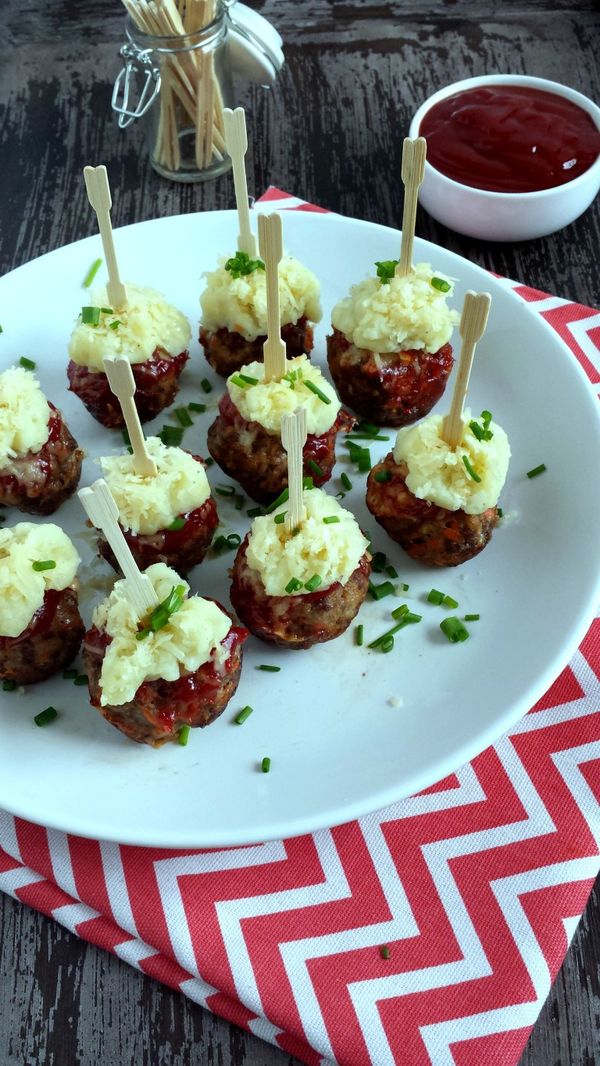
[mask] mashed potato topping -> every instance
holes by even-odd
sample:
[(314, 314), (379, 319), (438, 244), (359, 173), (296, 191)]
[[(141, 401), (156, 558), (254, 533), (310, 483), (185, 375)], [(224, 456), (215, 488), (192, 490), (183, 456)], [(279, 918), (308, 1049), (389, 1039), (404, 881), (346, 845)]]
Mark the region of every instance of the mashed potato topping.
[[(129, 598), (126, 580), (117, 580), (109, 596), (94, 611), (93, 624), (113, 638), (104, 656), (100, 678), (101, 704), (119, 706), (133, 699), (137, 690), (144, 681), (160, 679), (176, 681), (180, 676), (195, 672), (205, 662), (212, 661), (217, 669), (226, 661), (229, 651), (220, 645), (232, 626), (231, 620), (214, 602), (195, 596), (186, 599), (171, 616), (168, 624), (138, 641), (136, 635), (140, 628), (140, 620)], [(183, 586), (187, 597), (190, 586), (172, 569), (160, 562), (147, 568), (147, 573), (161, 603), (167, 598), (174, 587)]]
[[(301, 595), (308, 592), (303, 586), (287, 593), (286, 588), (294, 578), (304, 586), (316, 573), (321, 579), (318, 589), (325, 589), (337, 582), (345, 584), (357, 567), (369, 544), (353, 515), (341, 507), (337, 501), (319, 489), (305, 490), (302, 497), (307, 515), (297, 535), (287, 532), (285, 522), (275, 523), (275, 516), (286, 511), (288, 504), (284, 503), (271, 514), (256, 518), (253, 523), (246, 553), (247, 565), (260, 574), (266, 593), (270, 596)], [(334, 523), (324, 523), (323, 518), (334, 517), (340, 520)]]
[(135, 534), (153, 534), (168, 527), (178, 516), (187, 514), (202, 505), (210, 495), (210, 488), (204, 467), (187, 452), (179, 448), (165, 446), (159, 438), (151, 437), (146, 440), (148, 453), (157, 465), (157, 476), (145, 478), (134, 471), (133, 456), (128, 453), (118, 456), (104, 457), (99, 460), (103, 473), (118, 506), (121, 526)]
[[(0, 529), (0, 635), (13, 638), (19, 636), (29, 625), (34, 614), (42, 607), (46, 590), (62, 591), (73, 583), (80, 560), (78, 553), (69, 539), (60, 527), (51, 523), (37, 524), (22, 522), (13, 527)], [(33, 569), (33, 563), (54, 562), (55, 566), (41, 571)]]
[(103, 372), (103, 357), (125, 356), (132, 364), (142, 363), (149, 359), (158, 346), (174, 357), (188, 348), (191, 336), (190, 324), (181, 312), (166, 302), (164, 296), (155, 290), (127, 283), (127, 306), (120, 310), (110, 310), (106, 288), (94, 292), (92, 302), (95, 307), (109, 309), (100, 313), (98, 325), (94, 326), (82, 322), (80, 316), (74, 328), (69, 344), (69, 356), (77, 364), (85, 366), (93, 372)]
[[(394, 276), (386, 284), (377, 277), (370, 277), (351, 288), (350, 294), (335, 305), (332, 314), (332, 325), (357, 347), (379, 353), (423, 349), (429, 353), (436, 352), (450, 340), (454, 324), (460, 319), (458, 313), (447, 306), (446, 299), (454, 289), (449, 279), (422, 263), (416, 264), (411, 273), (404, 277)], [(430, 283), (435, 276), (450, 285), (448, 292), (441, 292)]]
[[(334, 389), (324, 377), (319, 368), (313, 365), (305, 354), (291, 359), (286, 359), (286, 375), (278, 382), (264, 382), (264, 364), (257, 362), (252, 362), (227, 379), (227, 387), (233, 402), (245, 420), (258, 422), (268, 433), (280, 435), (282, 415), (292, 413), (300, 405), (306, 409), (308, 434), (322, 435), (327, 432), (335, 422), (341, 406)], [(246, 388), (234, 382), (241, 374), (258, 380), (257, 384), (245, 384)], [(306, 386), (307, 381), (316, 386), (331, 402), (326, 403)]]
[[(493, 434), (492, 440), (479, 441), (469, 427), (471, 412), (464, 410), (465, 428), (462, 440), (453, 452), (440, 436), (444, 416), (433, 415), (412, 426), (401, 428), (398, 432), (393, 453), (395, 462), (406, 462), (409, 470), (405, 483), (414, 495), (452, 511), (461, 509), (468, 514), (479, 514), (496, 505), (506, 478), (511, 451), (506, 433), (493, 421), (488, 425)], [(479, 483), (471, 477), (463, 460), (464, 455), (480, 479)]]
[[(266, 283), (264, 270), (257, 269), (251, 273), (235, 278), (225, 268), (224, 258), (216, 271), (206, 273), (206, 287), (200, 298), (203, 327), (212, 332), (224, 327), (230, 331), (239, 333), (249, 342), (267, 333)], [(322, 314), (319, 298), (320, 287), (317, 277), (296, 259), (286, 255), (279, 263), (280, 322), (282, 326), (289, 323), (295, 324), (303, 315), (313, 322), (318, 322)]]
[(0, 469), (4, 471), (12, 459), (23, 456), (30, 452), (37, 453), (48, 439), (48, 424), (51, 412), (49, 405), (41, 390), (39, 382), (32, 372), (20, 367), (12, 367), (0, 374)]

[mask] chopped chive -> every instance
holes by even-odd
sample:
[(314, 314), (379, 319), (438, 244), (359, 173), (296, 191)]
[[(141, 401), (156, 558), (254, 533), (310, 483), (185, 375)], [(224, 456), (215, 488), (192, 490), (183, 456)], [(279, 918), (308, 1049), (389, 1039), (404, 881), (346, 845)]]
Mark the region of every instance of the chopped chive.
[(379, 483), (385, 483), (391, 480), (392, 474), (389, 468), (385, 467), (375, 472), (374, 477), (375, 481)]
[(462, 460), (470, 477), (476, 482), (481, 482), (481, 477), (477, 473), (473, 467), (467, 455), (462, 455)]
[(283, 524), (285, 521), (285, 519), (287, 512), (284, 511), (279, 513), (274, 516), (274, 523), (277, 524)]
[(266, 508), (266, 513), (269, 514), (276, 510), (281, 504), (287, 502), (289, 498), (289, 490), (286, 486), (282, 491), (278, 497)]
[(74, 669), (64, 669), (63, 672), (63, 678), (72, 680), (78, 676), (78, 671)]
[(381, 651), (384, 653), (388, 653), (393, 650), (394, 644), (394, 636), (391, 634), (386, 635), (381, 644)]
[(468, 639), (469, 635), (468, 631), (459, 618), (451, 616), (442, 620), (440, 624), (440, 628), (449, 641), (453, 643), (462, 642)]
[(233, 373), (230, 378), (230, 382), (240, 388), (245, 389), (249, 387), (244, 380), (242, 376), (238, 373)]
[(482, 410), (480, 418), (481, 416), (484, 426), (484, 428), (487, 429), (492, 420), (492, 414), (487, 410)]
[(253, 708), (247, 704), (236, 716), (234, 720), (236, 724), (240, 725), (244, 723), (247, 719), (253, 712)]
[(355, 642), (357, 646), (362, 646), (364, 639), (364, 625), (360, 624), (356, 626), (355, 633)]
[(480, 614), (466, 614), (464, 617), (465, 621), (476, 621), (480, 620)]
[(214, 465), (214, 460), (213, 458), (209, 456), (204, 460), (206, 468), (208, 468)]
[(431, 286), (438, 291), (445, 293), (449, 292), (452, 286), (449, 282), (444, 279), (437, 277), (432, 277), (431, 282)]
[(358, 468), (359, 472), (368, 472), (371, 468), (371, 460), (370, 453), (369, 449), (363, 449), (359, 457), (358, 462)]
[(82, 283), (82, 287), (86, 288), (90, 287), (98, 271), (102, 264), (103, 260), (99, 258), (92, 263), (85, 276)]
[(184, 431), (183, 427), (176, 426), (164, 425), (158, 435), (159, 438), (165, 446), (172, 446), (176, 447), (180, 446), (183, 438)]
[(369, 591), (371, 595), (376, 601), (389, 595), (394, 594), (395, 590), (394, 585), (389, 581), (387, 581), (377, 586), (376, 586), (369, 582)]
[(306, 387), (324, 403), (328, 405), (332, 402), (330, 398), (324, 394), (320, 388), (313, 382), (308, 380), (304, 380), (303, 383)]
[(530, 479), (536, 477), (547, 470), (546, 464), (542, 463), (536, 467), (531, 470), (527, 472), (526, 476)]
[(288, 595), (301, 589), (303, 586), (302, 582), (298, 578), (292, 577), (286, 586), (285, 591)]
[(189, 427), (193, 425), (193, 421), (185, 407), (181, 407), (176, 409), (172, 412), (182, 427)]
[(308, 465), (313, 472), (317, 477), (324, 477), (324, 472), (317, 462), (312, 459), (308, 461)]
[[(401, 608), (397, 608), (395, 612), (392, 612), (392, 616), (399, 619), (396, 625), (382, 634), (367, 646), (371, 649), (382, 647), (388, 642), (390, 637), (393, 639), (394, 635), (409, 624), (415, 624), (422, 620), (422, 616), (414, 614), (406, 609), (400, 614)], [(390, 651), (393, 646), (393, 644), (385, 650)]]
[(379, 950), (380, 950), (380, 956), (386, 960), (390, 958), (390, 948), (386, 945), (382, 945)]
[(280, 667), (268, 664), (261, 664), (255, 668), (265, 672), (280, 672), (281, 668)]
[(130, 446), (131, 442), (129, 434), (127, 429), (123, 429), (122, 432), (122, 437), (125, 445)]
[(245, 498), (240, 493), (235, 495), (234, 505), (236, 510), (242, 510), (245, 502)]
[(241, 538), (239, 534), (235, 533), (230, 533), (226, 538), (227, 546), (231, 549), (237, 548), (241, 543)]
[(109, 328), (112, 330), (117, 330), (121, 324), (122, 324), (120, 320), (115, 320), (109, 324)]
[(107, 307), (101, 307), (100, 309), (101, 313), (110, 314), (114, 313), (113, 308)]
[(361, 420), (356, 428), (357, 432), (365, 434), (369, 437), (372, 438), (376, 437), (379, 432), (379, 428), (374, 424), (370, 422), (365, 420)]
[(233, 497), (235, 494), (235, 489), (233, 485), (228, 485), (218, 484), (215, 489), (216, 493), (224, 497)]
[(246, 513), (248, 517), (253, 518), (263, 515), (263, 507), (255, 507), (247, 510)]
[(399, 260), (390, 260), (386, 261), (376, 261), (375, 263), (377, 276), (380, 280), (381, 284), (389, 284), (391, 280), (395, 275), (395, 269), (398, 264)]
[(346, 436), (346, 440), (356, 441), (357, 440), (388, 441), (390, 440), (389, 436), (383, 435), (362, 434), (358, 433), (351, 433)]
[(444, 595), (443, 600), (443, 606), (452, 609), (456, 609), (459, 605), (455, 599), (448, 595)]
[(503, 510), (501, 507), (497, 507), (497, 514), (499, 518), (502, 518), (503, 516)]
[(14, 691), (17, 687), (17, 682), (13, 680), (5, 680), (2, 685), (3, 691), (8, 692)]
[(250, 274), (257, 270), (265, 271), (265, 265), (263, 261), (259, 259), (251, 259), (247, 252), (237, 251), (234, 256), (227, 260), (225, 264), (225, 270), (228, 271), (233, 279)]
[(304, 584), (304, 588), (311, 593), (315, 591), (322, 583), (322, 579), (320, 575), (315, 574)]
[(190, 402), (188, 405), (189, 410), (198, 413), (204, 413), (206, 410), (206, 405), (204, 404), (194, 402)]
[(303, 476), (303, 490), (308, 491), (313, 490), (315, 486), (314, 485), (314, 481), (312, 477), (308, 476)]
[(345, 492), (341, 491), (337, 493), (336, 494), (336, 499), (338, 499), (340, 500), (345, 498), (346, 494)]
[(205, 378), (201, 380), (201, 387), (205, 393), (210, 393), (213, 387), (208, 379)]
[(58, 717), (58, 713), (54, 707), (49, 706), (34, 717), (35, 724), (40, 727), (45, 726)]
[(352, 484), (347, 474), (343, 472), (340, 478), (343, 488), (349, 491), (352, 489)]
[(381, 573), (384, 571), (386, 564), (387, 557), (384, 553), (378, 551), (373, 555), (372, 562), (372, 569), (374, 572)]
[(259, 383), (259, 379), (249, 375), (240, 372), (238, 376), (245, 383), (249, 385), (255, 385)]
[(385, 571), (391, 578), (396, 579), (398, 578), (398, 574), (394, 567), (391, 565), (389, 565), (385, 567)]
[(408, 591), (410, 587), (409, 584), (405, 583), (401, 583), (398, 587), (401, 591), (406, 592)]
[(178, 733), (178, 744), (181, 746), (187, 746), (191, 730), (190, 724), (184, 724), (180, 729)]
[(4, 332), (3, 328), (0, 324), (0, 334)]
[(407, 604), (400, 605), (391, 612), (392, 617), (397, 620), (400, 619), (410, 612)]
[(442, 605), (444, 598), (444, 593), (436, 589), (432, 588), (428, 594), (427, 601), (433, 604), (438, 605)]
[(36, 561), (32, 563), (32, 569), (37, 572), (41, 572), (56, 569), (56, 562), (53, 560), (45, 560), (43, 561)]
[(263, 773), (269, 773), (271, 766), (271, 761), (270, 757), (265, 756), (262, 760), (261, 765), (261, 769)]
[(32, 360), (31, 360), (26, 357), (21, 357), (19, 361), (19, 365), (23, 368), (29, 370), (34, 370), (36, 367), (36, 363)]
[(150, 635), (150, 630), (147, 626), (142, 629), (136, 633), (136, 640), (140, 641), (145, 639)]
[(73, 684), (76, 686), (83, 686), (88, 684), (88, 678), (86, 674), (78, 674), (73, 680)]
[(171, 524), (166, 528), (170, 531), (177, 531), (181, 529), (185, 526), (186, 522), (183, 517), (180, 516), (175, 518)]
[(98, 326), (100, 319), (100, 307), (84, 306), (81, 311), (81, 316), (82, 324), (87, 324), (91, 326)]
[(403, 617), (403, 621), (408, 624), (416, 624), (422, 620), (422, 616), (412, 612), (408, 611)]
[(340, 519), (339, 516), (327, 516), (323, 518), (323, 524), (333, 524), (340, 523)]

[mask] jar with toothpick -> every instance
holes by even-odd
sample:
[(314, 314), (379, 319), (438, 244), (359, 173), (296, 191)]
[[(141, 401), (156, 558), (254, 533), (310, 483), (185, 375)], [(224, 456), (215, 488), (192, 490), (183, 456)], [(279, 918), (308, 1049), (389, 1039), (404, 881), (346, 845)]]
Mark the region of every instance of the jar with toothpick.
[(228, 21), (227, 11), (233, 0), (122, 0), (128, 15), (126, 26), (128, 41), (121, 50), (124, 66), (115, 83), (112, 102), (113, 109), (119, 114), (119, 124), (122, 129), (142, 117), (147, 127), (152, 167), (163, 177), (182, 182), (197, 182), (218, 176), (232, 165), (225, 148), (223, 108), (232, 104), (233, 91), (227, 53)]

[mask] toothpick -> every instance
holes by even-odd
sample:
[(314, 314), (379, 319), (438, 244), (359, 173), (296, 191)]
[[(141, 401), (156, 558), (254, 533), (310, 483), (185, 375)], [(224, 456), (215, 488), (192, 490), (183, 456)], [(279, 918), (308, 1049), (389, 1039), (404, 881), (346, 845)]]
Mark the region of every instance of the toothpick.
[(456, 448), (462, 439), (465, 427), (463, 412), (476, 345), (483, 335), (487, 324), (491, 300), (490, 293), (479, 293), (469, 290), (465, 296), (459, 328), (462, 342), (457, 375), (450, 410), (443, 423), (441, 437), (452, 449)]
[(118, 400), (122, 411), (133, 451), (133, 466), (136, 473), (145, 477), (153, 477), (157, 475), (157, 466), (148, 451), (139, 416), (134, 400), (136, 386), (131, 366), (126, 356), (104, 358), (104, 368), (111, 390)]
[(113, 309), (121, 310), (126, 306), (127, 300), (126, 290), (120, 279), (114, 244), (110, 215), (112, 202), (106, 167), (102, 165), (97, 167), (86, 166), (83, 172), (89, 202), (96, 214), (109, 277), (107, 288), (108, 298)]
[(246, 171), (245, 162), (245, 156), (248, 146), (245, 112), (241, 106), (233, 110), (227, 107), (223, 110), (226, 149), (232, 160), (235, 192), (239, 226), (239, 232), (237, 244), (238, 250), (246, 253), (250, 258), (255, 258), (257, 254), (256, 239), (251, 230)]
[(159, 602), (158, 597), (148, 577), (140, 571), (132, 555), (118, 522), (119, 514), (117, 505), (105, 480), (100, 478), (91, 486), (79, 490), (78, 496), (92, 524), (104, 534), (117, 560), (127, 582), (129, 595), (136, 611), (140, 618), (157, 606)]
[(265, 264), (267, 308), (267, 339), (263, 346), (265, 371), (264, 376), (265, 382), (281, 380), (286, 371), (286, 347), (281, 337), (278, 266), (283, 254), (281, 216), (276, 213), (269, 215), (259, 215), (258, 222), (260, 255)]
[(306, 408), (300, 406), (292, 413), (283, 415), (281, 423), (281, 438), (282, 444), (287, 453), (288, 467), (288, 479), (289, 505), (286, 517), (286, 529), (291, 532), (298, 528), (304, 520), (306, 514), (302, 498), (303, 488), (303, 448), (307, 438), (306, 417)]
[(418, 192), (423, 180), (426, 154), (426, 140), (422, 136), (413, 140), (405, 138), (403, 146), (401, 176), (405, 187), (400, 258), (396, 271), (397, 276), (406, 276), (411, 272), (418, 196)]

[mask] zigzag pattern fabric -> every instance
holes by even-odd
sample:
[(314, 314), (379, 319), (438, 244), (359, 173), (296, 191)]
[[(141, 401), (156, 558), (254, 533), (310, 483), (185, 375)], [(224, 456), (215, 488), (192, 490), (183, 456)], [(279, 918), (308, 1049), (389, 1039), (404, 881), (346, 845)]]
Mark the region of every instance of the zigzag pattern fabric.
[[(515, 1066), (568, 947), (600, 867), (600, 622), (597, 618), (568, 667), (513, 731), (456, 773), (426, 791), (353, 823), (299, 838), (224, 850), (174, 851), (120, 846), (73, 837), (0, 813), (0, 889), (210, 1009), (310, 1064), (437, 1066)], [(600, 386), (600, 313), (507, 281), (562, 337), (583, 366), (596, 393)], [(271, 188), (262, 200), (283, 209), (318, 210), (287, 194)]]

